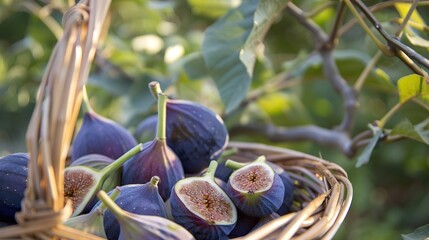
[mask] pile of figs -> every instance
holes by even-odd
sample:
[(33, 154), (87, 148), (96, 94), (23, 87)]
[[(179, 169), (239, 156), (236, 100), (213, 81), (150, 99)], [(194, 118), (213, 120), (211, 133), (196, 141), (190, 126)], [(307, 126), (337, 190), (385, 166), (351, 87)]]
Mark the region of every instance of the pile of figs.
[[(142, 121), (134, 135), (121, 125), (96, 113), (90, 108), (83, 115), (83, 122), (73, 141), (70, 161), (65, 169), (64, 190), (65, 198), (72, 200), (73, 214), (64, 224), (108, 239), (225, 239), (243, 236), (274, 219), (289, 212), (293, 198), (294, 184), (288, 173), (278, 166), (268, 161), (262, 156), (244, 163), (227, 159), (229, 152), (225, 151), (229, 138), (227, 130), (221, 118), (207, 107), (191, 101), (169, 99), (162, 91), (157, 82), (151, 82), (149, 86), (158, 104), (158, 114)], [(26, 186), (28, 170), (28, 154), (18, 153), (0, 158), (0, 218), (1, 226), (15, 223), (14, 214), (19, 211)], [(151, 136), (153, 140), (138, 144), (136, 140), (142, 135)]]

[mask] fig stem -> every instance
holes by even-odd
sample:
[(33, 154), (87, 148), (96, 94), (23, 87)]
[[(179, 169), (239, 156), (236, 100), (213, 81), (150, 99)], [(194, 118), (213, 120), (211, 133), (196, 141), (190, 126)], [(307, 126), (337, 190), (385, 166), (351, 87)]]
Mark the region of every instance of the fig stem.
[(167, 97), (166, 95), (162, 93), (158, 93), (158, 117), (157, 130), (157, 134), (156, 138), (161, 141), (165, 141), (166, 139), (166, 109)]
[(157, 176), (153, 176), (150, 181), (150, 184), (153, 186), (157, 186), (160, 180), (161, 179)]
[(224, 164), (228, 158), (229, 157), (237, 153), (238, 151), (238, 149), (236, 148), (233, 148), (225, 150), (222, 154), (217, 160), (218, 163), (220, 164)]
[(140, 143), (134, 147), (120, 157), (112, 163), (107, 166), (104, 168), (99, 172), (100, 176), (100, 182), (102, 183), (108, 176), (119, 168), (128, 160), (136, 154), (140, 152), (143, 148), (143, 144), (141, 143)]
[(225, 166), (234, 170), (240, 169), (241, 168), (247, 165), (249, 163), (243, 163), (234, 161), (230, 159), (229, 159), (225, 162)]
[[(120, 190), (117, 186), (109, 195), (109, 196), (113, 201), (116, 200), (120, 193)], [(107, 207), (105, 203), (104, 202), (100, 202), (102, 203), (96, 208), (102, 212), (104, 212), (105, 211)]]
[(126, 213), (123, 209), (122, 209), (107, 195), (105, 191), (101, 190), (97, 193), (97, 196), (103, 204), (105, 204), (108, 209), (113, 213), (116, 218), (123, 218)]
[(84, 104), (85, 107), (87, 112), (92, 113), (94, 112), (93, 108), (91, 107), (87, 92), (86, 87), (87, 86), (83, 86), (82, 93), (83, 100)]
[(158, 98), (158, 94), (163, 92), (162, 91), (162, 90), (160, 86), (159, 82), (155, 81), (153, 81), (148, 84), (148, 85), (151, 93), (155, 100), (159, 99)]
[(218, 165), (218, 163), (214, 160), (213, 159), (210, 163), (210, 164), (207, 170), (203, 175), (203, 177), (207, 177), (213, 180), (214, 180), (216, 169)]
[(256, 160), (252, 161), (255, 162), (264, 163), (266, 161), (266, 157), (263, 155), (259, 156)]

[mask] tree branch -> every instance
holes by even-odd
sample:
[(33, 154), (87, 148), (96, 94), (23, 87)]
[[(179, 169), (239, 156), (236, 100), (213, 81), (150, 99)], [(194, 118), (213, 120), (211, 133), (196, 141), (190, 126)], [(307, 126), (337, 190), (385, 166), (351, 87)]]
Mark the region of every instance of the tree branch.
[(351, 148), (352, 144), (351, 140), (347, 134), (341, 131), (331, 130), (312, 125), (291, 128), (277, 127), (273, 125), (250, 124), (248, 125), (237, 126), (231, 129), (231, 134), (246, 133), (252, 133), (259, 136), (263, 136), (273, 142), (296, 141), (311, 141), (324, 146), (334, 147), (339, 150), (343, 152), (346, 156), (351, 157), (355, 154), (355, 151)]

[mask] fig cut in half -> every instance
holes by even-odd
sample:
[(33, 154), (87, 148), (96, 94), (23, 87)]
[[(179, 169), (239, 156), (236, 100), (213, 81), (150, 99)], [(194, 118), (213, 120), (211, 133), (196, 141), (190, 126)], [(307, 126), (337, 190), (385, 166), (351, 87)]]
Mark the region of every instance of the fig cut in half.
[(255, 217), (260, 217), (268, 215), (278, 210), (283, 203), (285, 188), (281, 179), (278, 175), (265, 161), (265, 156), (261, 156), (251, 163), (241, 163), (230, 160), (226, 161), (226, 166), (236, 170), (231, 175), (227, 184), (227, 192), (230, 197), (236, 206), (247, 215)]
[(85, 211), (88, 211), (93, 207), (88, 205), (95, 196), (95, 195), (101, 188), (107, 177), (121, 167), (123, 163), (142, 150), (142, 144), (138, 144), (115, 161), (100, 171), (84, 166), (74, 166), (66, 168), (64, 174), (64, 194), (66, 198), (71, 199), (74, 212), (72, 216), (76, 216)]
[(220, 239), (224, 238), (231, 232), (235, 225), (237, 220), (237, 211), (233, 203), (226, 193), (214, 182), (214, 175), (217, 165), (217, 161), (211, 161), (210, 165), (206, 173), (201, 177), (191, 177), (183, 179), (176, 183), (172, 191), (170, 199), (171, 208), (173, 209), (172, 214), (175, 221), (186, 228), (198, 239)]

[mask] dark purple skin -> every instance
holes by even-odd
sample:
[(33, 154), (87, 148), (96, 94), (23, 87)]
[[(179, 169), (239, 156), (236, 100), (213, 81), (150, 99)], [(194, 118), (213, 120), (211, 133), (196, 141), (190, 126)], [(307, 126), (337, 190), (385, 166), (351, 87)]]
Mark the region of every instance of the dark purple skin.
[[(120, 191), (119, 196), (115, 199), (115, 203), (122, 209), (129, 212), (141, 215), (147, 215), (158, 216), (162, 217), (167, 218), (167, 209), (165, 204), (158, 192), (158, 188), (154, 186), (150, 183), (144, 184), (136, 184), (126, 185), (118, 187)], [(111, 240), (115, 240), (119, 238), (120, 230), (120, 226), (114, 215), (107, 209), (104, 213), (103, 220), (104, 227), (107, 239)], [(93, 208), (91, 211), (96, 209), (101, 203), (100, 200)], [(108, 194), (110, 195), (113, 190)]]
[(294, 197), (294, 183), (293, 181), (287, 172), (282, 168), (274, 163), (269, 162), (265, 162), (279, 175), (283, 183), (285, 188), (284, 199), (282, 204), (278, 210), (275, 212), (280, 215), (284, 215), (290, 212), (290, 210)]
[(218, 163), (218, 166), (215, 173), (215, 177), (216, 177), (224, 181), (224, 182), (228, 182), (229, 178), (233, 171), (231, 168), (226, 167), (225, 163)]
[(277, 213), (273, 213), (269, 215), (264, 217), (260, 218), (256, 225), (250, 230), (253, 231), (257, 229), (267, 223), (270, 222), (270, 221), (280, 217), (281, 216)]
[(23, 200), (26, 187), (27, 183), (28, 169), (28, 165), (29, 157), (27, 153), (14, 153), (0, 158), (0, 221), (16, 224), (15, 213), (21, 211), (21, 201)]
[(205, 220), (194, 214), (190, 211), (187, 208), (179, 198), (174, 190), (171, 192), (170, 203), (171, 207), (173, 216), (175, 222), (181, 225), (189, 231), (196, 239), (201, 240), (208, 240), (229, 239), (227, 235), (234, 229), (236, 223), (229, 225), (212, 225), (208, 224)]
[(140, 184), (147, 183), (154, 176), (159, 176), (160, 180), (158, 186), (161, 197), (165, 201), (170, 197), (171, 190), (175, 183), (184, 177), (183, 167), (178, 157), (167, 145), (164, 141), (155, 139), (155, 140), (145, 143), (141, 152), (131, 159), (126, 162), (123, 167), (122, 182), (123, 185), (130, 184)]
[(157, 124), (158, 118), (157, 114), (148, 117), (139, 123), (137, 127), (134, 135), (136, 139), (140, 142), (146, 142), (151, 140), (155, 138), (156, 136)]
[(137, 144), (137, 142), (128, 130), (119, 124), (111, 120), (101, 116), (93, 112), (86, 112), (84, 115), (83, 124), (73, 142), (72, 147), (71, 161), (74, 161), (83, 156), (91, 154), (100, 154), (113, 159), (117, 159)]
[(168, 100), (167, 103), (166, 133), (167, 143), (178, 156), (182, 163), (185, 173), (198, 173), (208, 166), (211, 160), (216, 159), (220, 156), (226, 147), (229, 138), (227, 130), (221, 118), (211, 110), (204, 106), (191, 101), (179, 100)]
[(262, 217), (270, 214), (277, 211), (283, 203), (285, 189), (282, 181), (280, 177), (275, 172), (273, 180), (273, 183), (270, 189), (263, 193), (257, 196), (247, 197), (237, 190), (232, 186), (230, 181), (228, 181), (227, 186), (226, 192), (238, 209), (242, 211), (246, 214), (250, 216), (258, 217)]
[(244, 236), (253, 230), (254, 226), (257, 224), (260, 219), (261, 218), (249, 216), (245, 214), (241, 211), (237, 209), (237, 222), (235, 227), (228, 236), (230, 238), (240, 237)]

